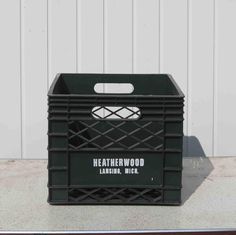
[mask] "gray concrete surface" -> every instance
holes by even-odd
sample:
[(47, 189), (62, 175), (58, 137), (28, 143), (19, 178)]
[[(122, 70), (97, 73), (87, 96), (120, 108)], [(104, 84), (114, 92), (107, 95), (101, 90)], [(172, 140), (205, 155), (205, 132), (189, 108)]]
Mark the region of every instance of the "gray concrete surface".
[(236, 228), (236, 157), (234, 158), (196, 158), (184, 159), (183, 182), (183, 205), (178, 207), (156, 206), (51, 206), (46, 202), (47, 198), (47, 173), (46, 166), (47, 162), (43, 160), (28, 160), (8, 161), (4, 160), (0, 161), (0, 230), (32, 230), (36, 231), (43, 230), (129, 230), (140, 230), (181, 229), (207, 229)]

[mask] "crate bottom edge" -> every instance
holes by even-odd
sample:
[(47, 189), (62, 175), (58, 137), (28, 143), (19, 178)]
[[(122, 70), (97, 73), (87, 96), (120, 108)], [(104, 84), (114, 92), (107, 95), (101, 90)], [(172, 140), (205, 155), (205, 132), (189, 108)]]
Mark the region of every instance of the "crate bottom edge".
[(84, 202), (74, 202), (56, 201), (48, 201), (49, 204), (53, 206), (60, 205), (77, 206), (75, 205), (82, 206), (93, 206), (97, 205), (104, 206), (114, 205), (121, 206), (156, 206), (180, 206), (182, 205), (181, 201), (175, 202), (168, 202), (150, 203), (111, 203), (93, 202), (94, 203)]

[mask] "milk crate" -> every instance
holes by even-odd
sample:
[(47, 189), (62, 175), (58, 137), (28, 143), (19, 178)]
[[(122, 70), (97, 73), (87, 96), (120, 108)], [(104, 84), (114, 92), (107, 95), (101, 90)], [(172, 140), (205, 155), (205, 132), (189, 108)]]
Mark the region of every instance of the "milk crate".
[(181, 199), (182, 155), (184, 95), (172, 77), (166, 74), (58, 74), (54, 80), (48, 93), (48, 187), (49, 191), (48, 202), (52, 204), (123, 204), (172, 205), (180, 205)]

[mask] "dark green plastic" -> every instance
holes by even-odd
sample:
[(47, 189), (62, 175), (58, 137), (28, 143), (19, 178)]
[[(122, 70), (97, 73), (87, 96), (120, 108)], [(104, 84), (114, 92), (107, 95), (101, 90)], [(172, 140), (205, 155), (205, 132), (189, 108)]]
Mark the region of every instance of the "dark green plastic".
[[(49, 192), (48, 200), (50, 204), (122, 204), (179, 205), (181, 200), (182, 152), (183, 126), (183, 109), (184, 95), (170, 75), (161, 74), (58, 74), (54, 80), (48, 94), (48, 141), (48, 166), (49, 180), (48, 184)], [(92, 115), (94, 107), (113, 107), (138, 107), (140, 111), (138, 119), (109, 119), (105, 118), (97, 119)], [(130, 94), (97, 94), (94, 90), (95, 83), (132, 83), (135, 90)], [(124, 160), (129, 161), (144, 161), (144, 166), (123, 166)], [(104, 162), (119, 162), (120, 166), (95, 166), (100, 160)], [(113, 170), (115, 168), (120, 170), (114, 174), (107, 174), (108, 168)]]

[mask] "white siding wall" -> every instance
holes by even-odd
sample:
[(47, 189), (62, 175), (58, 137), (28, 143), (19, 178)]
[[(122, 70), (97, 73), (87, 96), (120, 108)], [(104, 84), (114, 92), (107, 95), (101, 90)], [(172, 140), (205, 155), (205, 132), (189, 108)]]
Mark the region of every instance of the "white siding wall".
[(35, 159), (47, 157), (47, 99), (47, 90), (56, 73), (62, 72), (149, 73), (171, 73), (186, 95), (184, 133), (185, 131), (184, 146), (185, 156), (195, 156), (199, 155), (214, 156), (236, 156), (236, 81), (235, 77), (236, 57), (236, 0), (61, 0), (0, 0), (0, 70), (1, 74), (0, 97), (0, 159), (15, 158)]

